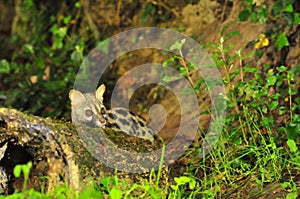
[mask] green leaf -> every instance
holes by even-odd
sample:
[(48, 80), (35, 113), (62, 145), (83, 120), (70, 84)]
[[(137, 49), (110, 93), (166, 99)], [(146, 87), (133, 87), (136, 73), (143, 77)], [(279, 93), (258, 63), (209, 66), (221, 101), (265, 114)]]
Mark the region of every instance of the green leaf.
[(281, 1), (275, 1), (275, 2), (272, 8), (272, 12), (275, 18), (276, 19), (280, 13), (281, 13), (282, 9), (283, 6)]
[(265, 64), (264, 69), (264, 70), (268, 71), (271, 67), (271, 64)]
[(187, 76), (187, 72), (185, 68), (184, 67), (180, 67), (179, 69), (180, 73), (184, 76)]
[(240, 34), (239, 31), (231, 31), (230, 33), (226, 34), (225, 39), (226, 40), (230, 39), (232, 36), (238, 36)]
[(22, 165), (22, 169), (25, 176), (29, 176), (30, 170), (32, 166), (32, 162), (30, 160), (26, 165)]
[(290, 139), (298, 139), (296, 138), (300, 137), (300, 124), (297, 122), (292, 122), (294, 121), (290, 122), (289, 122), (286, 129), (287, 135), (289, 140)]
[(9, 74), (10, 70), (10, 65), (8, 61), (4, 59), (0, 61), (0, 74)]
[(183, 89), (182, 89), (181, 93), (186, 94), (196, 94), (194, 93), (198, 91), (196, 91), (192, 88), (185, 88)]
[(254, 73), (258, 71), (258, 69), (253, 67), (245, 67), (243, 68), (245, 73)]
[(69, 16), (65, 17), (64, 18), (63, 20), (64, 24), (68, 24), (70, 22), (71, 18), (70, 14)]
[(279, 114), (281, 115), (287, 112), (288, 111), (287, 107), (283, 106), (281, 106), (279, 110)]
[(268, 18), (268, 9), (266, 5), (261, 5), (258, 10), (258, 15), (257, 13), (258, 21), (261, 25), (262, 24), (266, 23), (266, 22)]
[(56, 34), (60, 37), (62, 38), (65, 37), (65, 36), (67, 32), (67, 27), (61, 27), (57, 30)]
[(277, 80), (277, 77), (276, 76), (272, 76), (268, 78), (267, 77), (267, 81), (266, 86), (267, 88), (272, 85), (276, 85), (275, 84)]
[(58, 25), (57, 24), (53, 24), (51, 28), (50, 27), (50, 31), (54, 34), (54, 32), (58, 30)]
[(279, 103), (278, 101), (272, 101), (270, 105), (270, 109), (273, 110), (274, 110), (278, 107)]
[(105, 53), (108, 53), (110, 49), (109, 48), (111, 40), (108, 38), (102, 41), (97, 45), (96, 49), (101, 51)]
[(244, 10), (240, 12), (238, 18), (239, 21), (245, 21), (249, 18), (250, 14), (251, 13), (247, 10)]
[(258, 13), (254, 11), (250, 13), (250, 19), (252, 23), (257, 23), (259, 18)]
[(171, 185), (171, 187), (173, 190), (177, 190), (178, 188), (179, 187), (175, 185)]
[(300, 15), (299, 17), (300, 14), (299, 13), (295, 13), (294, 15), (293, 24), (295, 25), (300, 24)]
[(25, 176), (28, 176), (30, 172), (30, 168), (28, 167), (26, 166), (28, 165), (22, 165), (22, 169)]
[(288, 4), (283, 10), (285, 12), (293, 12), (293, 8), (292, 4)]
[(122, 191), (121, 190), (114, 187), (115, 188), (112, 188), (109, 194), (112, 199), (121, 199), (122, 197)]
[(195, 188), (196, 184), (196, 180), (192, 179), (190, 179), (189, 185), (189, 189), (193, 190)]
[(274, 121), (275, 120), (271, 117), (264, 117), (260, 120), (262, 121), (260, 122), (262, 126), (267, 127), (269, 127), (273, 125)]
[(80, 1), (77, 1), (75, 4), (76, 9), (77, 8), (80, 8), (81, 4)]
[(71, 60), (76, 62), (80, 62), (81, 60), (81, 53), (77, 51), (73, 51), (71, 55)]
[(292, 193), (288, 193), (286, 197), (286, 199), (297, 199), (298, 195), (298, 193), (296, 192), (290, 192)]
[(171, 77), (169, 75), (165, 75), (162, 80), (165, 82), (170, 82)]
[(25, 52), (32, 54), (34, 54), (34, 50), (32, 45), (30, 44), (24, 44), (22, 47)]
[(40, 56), (38, 56), (34, 62), (34, 65), (41, 69), (43, 69), (45, 66), (45, 61), (44, 57)]
[(240, 146), (243, 142), (242, 138), (241, 137), (237, 137), (233, 139), (233, 144), (236, 146)]
[(298, 148), (294, 140), (290, 139), (288, 139), (287, 144), (290, 149), (291, 152), (295, 152), (299, 149)]
[(279, 72), (283, 72), (287, 71), (288, 68), (285, 66), (281, 66), (276, 68)]
[(281, 185), (282, 188), (285, 189), (291, 187), (291, 183), (289, 182), (283, 182)]
[(182, 176), (181, 177), (177, 178), (179, 177), (175, 177), (174, 180), (177, 184), (178, 185), (183, 185), (189, 182), (190, 182), (191, 178), (190, 177)]
[(172, 50), (176, 50), (176, 49), (180, 51), (182, 48), (182, 47), (184, 44), (186, 40), (187, 39), (182, 39), (180, 42), (176, 41), (175, 44), (173, 44), (170, 48), (171, 52)]
[(276, 40), (276, 42), (275, 42), (277, 46), (278, 51), (279, 51), (285, 46), (289, 46), (289, 42), (286, 36), (285, 32), (284, 32), (280, 34)]
[(16, 165), (14, 168), (13, 172), (15, 177), (18, 178), (20, 177), (22, 169), (22, 166), (20, 165)]
[(166, 67), (168, 65), (168, 61), (163, 61), (162, 64), (163, 67)]
[(262, 51), (258, 49), (255, 51), (255, 55), (259, 58), (261, 58), (263, 55), (263, 51)]
[(100, 183), (101, 183), (108, 191), (109, 187), (110, 178), (108, 177), (101, 179)]

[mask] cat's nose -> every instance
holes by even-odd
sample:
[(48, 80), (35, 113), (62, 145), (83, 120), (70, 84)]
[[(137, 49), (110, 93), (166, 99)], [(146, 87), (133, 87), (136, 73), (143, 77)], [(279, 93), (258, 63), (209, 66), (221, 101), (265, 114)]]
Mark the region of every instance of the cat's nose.
[(103, 118), (101, 118), (99, 119), (100, 123), (105, 123), (107, 121)]

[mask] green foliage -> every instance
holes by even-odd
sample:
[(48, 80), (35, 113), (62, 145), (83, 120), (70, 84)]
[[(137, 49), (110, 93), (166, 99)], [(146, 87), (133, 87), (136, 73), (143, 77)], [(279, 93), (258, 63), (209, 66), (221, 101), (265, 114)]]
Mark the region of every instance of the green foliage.
[(6, 60), (1, 60), (0, 65), (0, 74), (9, 74), (10, 70), (10, 66), (8, 61)]
[(244, 10), (239, 13), (238, 19), (241, 21), (245, 21), (250, 19), (252, 23), (257, 23), (264, 24), (269, 21), (273, 21), (275, 25), (273, 29), (274, 32), (268, 34), (270, 35), (273, 34), (274, 42), (277, 48), (279, 52), (283, 47), (290, 45), (285, 32), (285, 27), (289, 26), (290, 27), (294, 25), (298, 25), (300, 21), (299, 16), (299, 12), (294, 12), (293, 3), (294, 5), (295, 0), (277, 0), (272, 4), (271, 13), (268, 12), (269, 8), (269, 4), (265, 3), (258, 5), (252, 0), (247, 0), (247, 5)]
[(25, 15), (27, 18), (27, 29), (33, 31), (26, 34), (22, 34), (22, 37), (16, 36), (13, 38), (18, 38), (16, 42), (23, 43), (15, 52), (11, 60), (3, 58), (0, 62), (0, 81), (1, 85), (0, 95), (3, 96), (0, 105), (5, 106), (12, 107), (27, 111), (34, 114), (43, 116), (62, 117), (69, 118), (70, 114), (66, 104), (68, 100), (67, 94), (73, 84), (77, 70), (83, 58), (83, 50), (85, 46), (82, 40), (74, 30), (71, 24), (72, 18), (70, 14), (56, 19), (51, 12), (46, 11), (41, 13), (37, 7), (39, 3), (31, 0), (25, 0), (23, 9), (25, 13), (30, 13)]
[(239, 13), (238, 19), (241, 21), (246, 21), (249, 17), (251, 20), (251, 22), (256, 23), (262, 23), (260, 24), (266, 23), (266, 22), (268, 18), (269, 12), (268, 14), (268, 9), (266, 5), (261, 5), (263, 6), (256, 7), (255, 3), (251, 0), (247, 0), (248, 5), (246, 6), (244, 10)]
[(18, 178), (20, 177), (22, 172), (23, 172), (25, 180), (26, 181), (27, 181), (29, 176), (30, 170), (32, 166), (32, 162), (28, 162), (27, 164), (23, 165), (19, 165), (15, 166), (14, 171), (13, 169), (14, 176)]
[(298, 195), (297, 184), (291, 180), (292, 181), (284, 182), (282, 184), (282, 188), (286, 189), (290, 189), (291, 191), (291, 192), (287, 194), (286, 199), (294, 199), (298, 198)]
[(289, 46), (289, 42), (286, 36), (285, 32), (284, 32), (280, 34), (277, 38), (275, 42), (275, 43), (277, 46), (279, 52), (284, 46)]
[(185, 190), (183, 189), (179, 189), (181, 188), (185, 185), (188, 185), (188, 187), (190, 190), (194, 190), (196, 185), (196, 180), (194, 178), (185, 176), (181, 176), (179, 177), (175, 177), (174, 180), (176, 184), (175, 185), (171, 185), (171, 187), (174, 191), (173, 193), (172, 191), (169, 197), (170, 198), (182, 198), (185, 192)]
[(293, 13), (293, 6), (294, 0), (276, 0), (271, 9), (271, 13), (268, 12), (268, 9), (267, 4), (263, 4), (258, 6), (256, 4), (253, 0), (247, 0), (247, 5), (244, 10), (239, 13), (238, 19), (241, 21), (246, 21), (249, 17), (251, 20), (251, 22), (255, 23), (259, 23), (263, 24), (266, 23), (269, 18), (273, 18), (273, 20), (284, 19), (288, 22), (289, 25), (297, 24), (299, 15), (299, 13)]

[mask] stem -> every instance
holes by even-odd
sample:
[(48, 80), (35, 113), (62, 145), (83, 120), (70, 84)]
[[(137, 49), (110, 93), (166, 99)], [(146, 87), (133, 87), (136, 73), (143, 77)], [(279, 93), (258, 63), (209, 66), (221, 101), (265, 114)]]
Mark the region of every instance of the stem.
[(290, 108), (289, 107), (290, 111), (289, 109), (291, 119), (291, 121), (293, 117), (292, 108), (292, 91), (290, 81), (290, 74), (288, 71), (287, 73), (288, 79), (287, 77), (288, 83), (288, 88), (289, 92), (288, 90), (289, 98), (289, 106)]
[(242, 64), (242, 59), (239, 60), (240, 64), (240, 71), (241, 81), (244, 82), (244, 74)]
[[(194, 83), (190, 75), (192, 74), (189, 70), (183, 57), (182, 51), (180, 49), (179, 51), (180, 55), (180, 59), (179, 61), (183, 66), (184, 67), (187, 74), (187, 78), (190, 84), (191, 84), (194, 90), (195, 87)], [(211, 112), (211, 110), (210, 109), (204, 101), (200, 96), (200, 95), (197, 94), (198, 98), (201, 102), (201, 103), (205, 104), (205, 107), (210, 114)]]
[(158, 187), (161, 175), (161, 172), (163, 164), (164, 157), (165, 151), (165, 145), (164, 140), (160, 137), (159, 137), (163, 144), (162, 147), (162, 152), (159, 165), (158, 174), (157, 173), (156, 187), (158, 190)]
[(194, 84), (192, 79), (191, 79), (189, 70), (183, 57), (182, 51), (180, 50), (179, 49), (180, 57), (180, 61), (181, 63), (184, 67), (187, 73), (187, 76), (188, 80), (193, 87), (194, 89)]
[[(221, 58), (223, 62), (223, 66), (226, 74), (226, 78), (228, 85), (229, 89), (233, 90), (234, 92), (234, 85), (231, 84), (230, 75), (230, 70), (231, 66), (228, 67), (228, 65), (226, 57), (224, 52), (223, 43), (224, 41), (222, 37), (220, 40), (219, 52), (221, 53)], [(235, 110), (238, 114), (240, 113), (236, 98), (235, 94), (234, 93), (233, 91), (232, 97), (233, 102), (235, 109)]]

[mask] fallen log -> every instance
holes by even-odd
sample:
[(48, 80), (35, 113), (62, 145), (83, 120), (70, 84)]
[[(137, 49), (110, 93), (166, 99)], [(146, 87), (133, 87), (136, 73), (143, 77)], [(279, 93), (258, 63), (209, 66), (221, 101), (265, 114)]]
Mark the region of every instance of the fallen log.
[[(125, 172), (117, 172), (113, 169), (108, 167), (90, 155), (76, 131), (75, 127), (72, 123), (65, 121), (55, 121), (51, 119), (28, 115), (13, 109), (0, 108), (0, 147), (7, 145), (4, 156), (0, 161), (0, 167), (4, 169), (7, 175), (8, 190), (5, 191), (5, 194), (10, 194), (18, 190), (22, 190), (22, 187), (24, 179), (14, 177), (13, 172), (14, 167), (19, 164), (25, 164), (32, 160), (32, 166), (27, 186), (27, 188), (32, 188), (38, 191), (43, 187), (45, 192), (52, 190), (60, 184), (67, 182), (72, 189), (79, 190), (83, 184), (90, 180), (100, 181), (100, 179), (109, 176), (113, 176), (117, 175), (120, 179), (125, 180), (131, 183), (145, 179), (149, 179), (149, 173), (139, 174), (129, 174)], [(117, 134), (111, 134), (118, 140), (124, 140), (123, 135)], [(138, 148), (145, 147), (148, 143), (142, 142)], [(132, 148), (133, 144), (127, 144)]]

